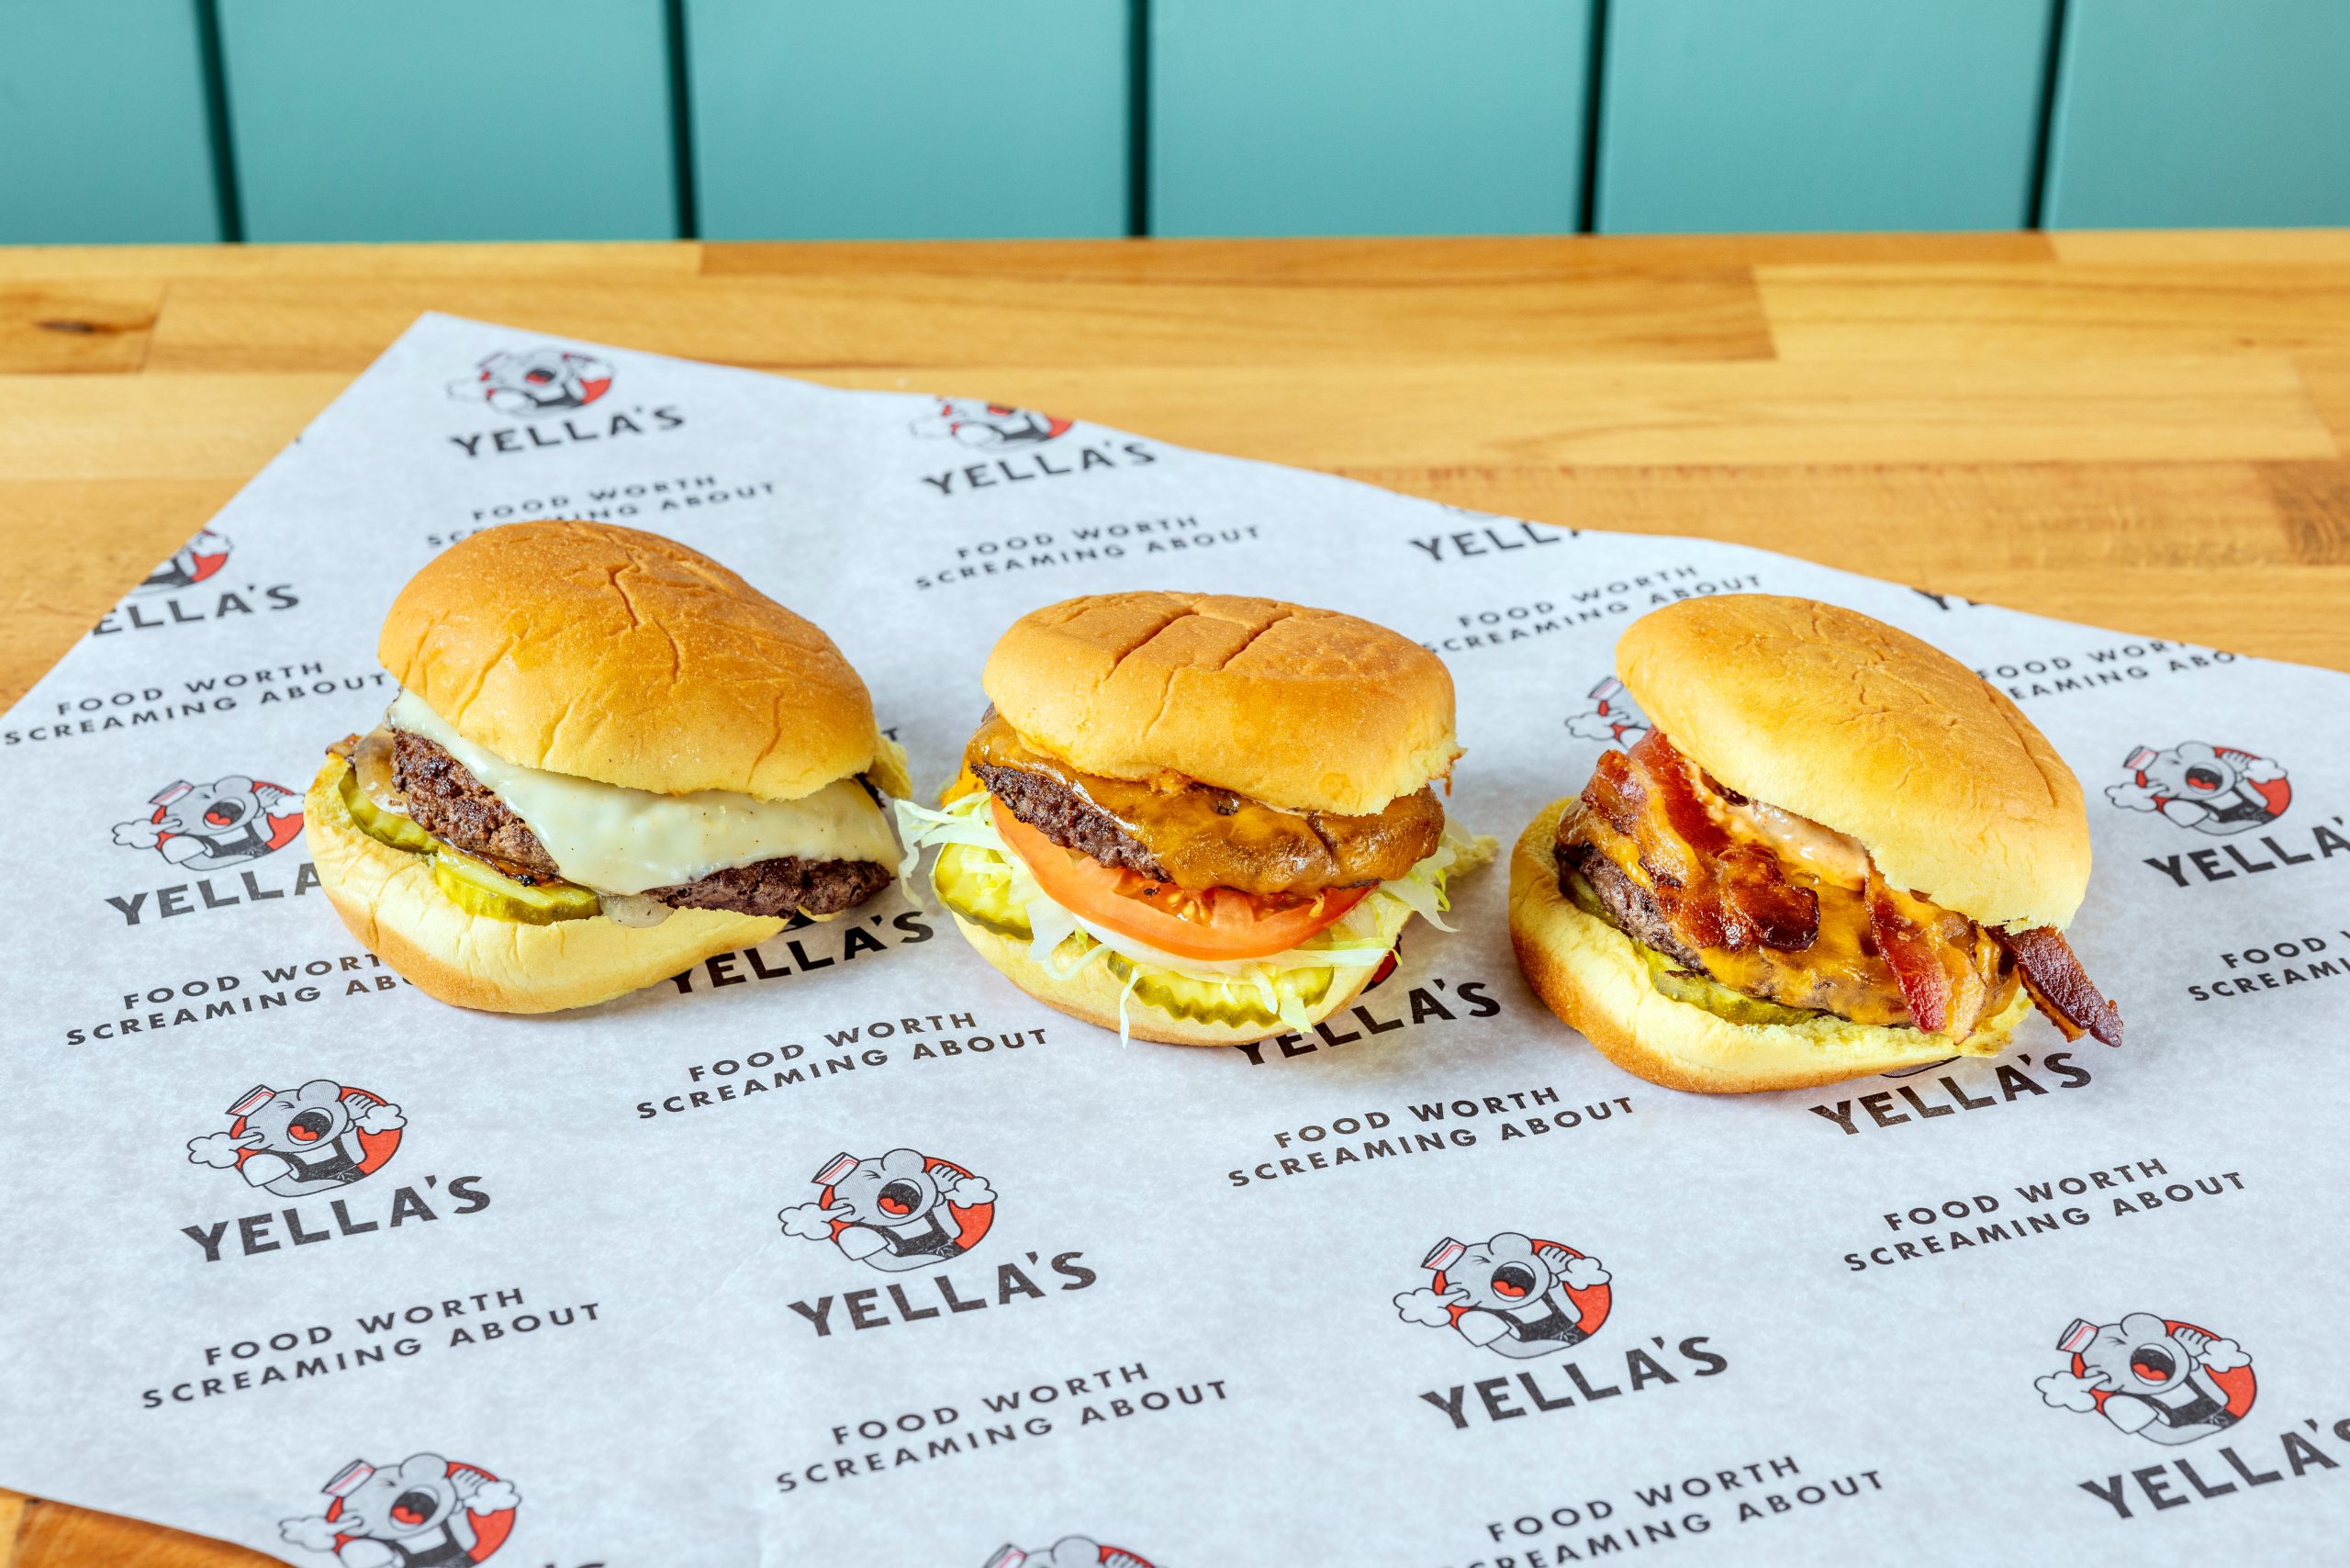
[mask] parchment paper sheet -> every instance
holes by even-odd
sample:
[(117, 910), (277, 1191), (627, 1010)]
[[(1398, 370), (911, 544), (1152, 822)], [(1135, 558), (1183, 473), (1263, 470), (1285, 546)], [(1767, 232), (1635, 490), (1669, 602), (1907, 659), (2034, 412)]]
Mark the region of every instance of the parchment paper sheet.
[[(859, 394), (428, 316), (0, 722), (7, 1133), (0, 1144), (0, 1482), (331, 1564), (327, 1486), (352, 1461), (440, 1484), (453, 1465), (489, 1506), (442, 1549), (511, 1564), (983, 1563), (1008, 1543), (1047, 1562), (1547, 1565), (1636, 1552), (1734, 1562), (2319, 1561), (2350, 1514), (2350, 1375), (2340, 1354), (2344, 1024), (2350, 1022), (2350, 767), (2344, 677), (2010, 613), (1719, 543), (1543, 529), (1033, 412), (909, 395)], [(836, 637), (933, 792), (979, 715), (984, 652), (1024, 610), (1079, 592), (1164, 586), (1275, 595), (1371, 616), (1437, 648), (1458, 680), (1463, 757), (1448, 809), (1506, 845), (1637, 713), (1603, 688), (1621, 627), (1675, 597), (1749, 588), (1831, 599), (1914, 630), (2010, 690), (2083, 778), (2098, 867), (2072, 942), (2130, 1025), (2120, 1051), (2029, 1022), (2009, 1056), (1802, 1093), (1712, 1100), (1659, 1091), (1608, 1066), (1524, 989), (1505, 935), (1503, 864), (1459, 885), (1456, 935), (1411, 926), (1395, 973), (1315, 1036), (1244, 1050), (1133, 1047), (1032, 1003), (898, 894), (588, 1014), (521, 1021), (447, 1010), (401, 984), (347, 937), (315, 886), (295, 816), (325, 744), (372, 722), (394, 693), (372, 655), (384, 608), (412, 571), (472, 528), (543, 514), (612, 518), (705, 549)], [(944, 1255), (860, 1261), (800, 1217), (833, 1158), (905, 1150), (971, 1178)], [(1432, 1248), (1520, 1237), (1586, 1255), (1561, 1307), (1587, 1338), (1476, 1340), (1427, 1306)], [(252, 1089), (309, 1094), (355, 1118), (337, 1176), (236, 1160)], [(2097, 1400), (2060, 1344), (2075, 1325), (2122, 1378), (2148, 1343), (2201, 1378), (2168, 1401)], [(358, 1540), (343, 1562), (428, 1561)]]

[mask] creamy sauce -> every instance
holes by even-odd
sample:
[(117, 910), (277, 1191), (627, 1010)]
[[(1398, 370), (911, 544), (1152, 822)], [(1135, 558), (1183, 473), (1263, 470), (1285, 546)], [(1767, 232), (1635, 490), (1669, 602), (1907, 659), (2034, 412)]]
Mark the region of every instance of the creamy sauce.
[(894, 864), (900, 854), (882, 811), (857, 779), (845, 777), (798, 801), (763, 801), (743, 793), (715, 790), (665, 795), (516, 765), (465, 739), (413, 693), (403, 692), (387, 711), (387, 722), (441, 745), (525, 821), (566, 879), (602, 892), (631, 893), (697, 880), (715, 871), (782, 857)]
[(1708, 793), (1705, 798), (1713, 813), (1736, 834), (1770, 844), (1781, 858), (1829, 879), (1852, 886), (1865, 885), (1870, 867), (1869, 856), (1859, 841), (1805, 818), (1756, 801), (1740, 806)]

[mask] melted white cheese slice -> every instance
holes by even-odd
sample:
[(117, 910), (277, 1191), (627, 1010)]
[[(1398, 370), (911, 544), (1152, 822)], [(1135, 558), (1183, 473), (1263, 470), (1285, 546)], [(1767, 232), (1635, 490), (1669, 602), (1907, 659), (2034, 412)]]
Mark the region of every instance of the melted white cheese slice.
[(516, 765), (465, 739), (416, 695), (404, 691), (386, 712), (388, 723), (440, 745), (526, 823), (567, 879), (603, 892), (632, 893), (696, 880), (715, 871), (781, 857), (867, 861), (894, 866), (900, 854), (881, 810), (857, 779), (845, 777), (798, 801), (765, 801), (742, 793), (717, 790), (666, 795)]

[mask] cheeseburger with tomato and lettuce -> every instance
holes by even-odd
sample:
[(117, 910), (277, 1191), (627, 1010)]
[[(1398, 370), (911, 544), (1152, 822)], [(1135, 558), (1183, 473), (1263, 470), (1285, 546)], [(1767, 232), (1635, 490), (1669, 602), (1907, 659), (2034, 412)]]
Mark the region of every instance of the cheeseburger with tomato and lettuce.
[(1543, 1001), (1619, 1066), (1666, 1087), (1722, 1093), (1801, 1087), (1969, 1055), (1996, 1056), (2035, 1004), (2065, 1036), (2121, 1043), (2121, 1017), (2087, 976), (2062, 934), (2086, 893), (2091, 852), (2081, 789), (2061, 757), (2009, 700), (1956, 661), (1913, 636), (1851, 610), (1798, 599), (1741, 594), (1680, 601), (1634, 622), (1617, 643), (1618, 677), (1654, 725), (1629, 749), (1606, 751), (1581, 793), (1543, 808), (1513, 852), (1510, 926), (1520, 967)]
[(1415, 913), (1441, 925), (1449, 878), (1491, 856), (1492, 845), (1453, 832), (1438, 794), (1457, 756), (1452, 682), (1441, 660), (1407, 638), (1352, 616), (1258, 598), (1135, 591), (1074, 599), (1028, 613), (999, 640), (982, 673), (990, 706), (938, 812), (900, 802), (900, 821), (910, 844), (942, 844), (933, 884), (964, 935), (988, 961), (1040, 1001), (1091, 1023), (1167, 1044), (1227, 1044), (1308, 1027), (1348, 1004), (1380, 969)]
[(866, 688), (828, 636), (707, 556), (654, 533), (582, 521), (532, 521), (492, 528), (462, 540), (425, 566), (397, 596), (379, 636), (378, 657), (401, 688), (378, 729), (334, 746), (306, 798), (308, 829), (323, 890), (353, 935), (425, 992), (452, 1004), (532, 1014), (599, 1002), (775, 935), (796, 914), (822, 920), (864, 902), (891, 880), (899, 856), (881, 798), (905, 792), (902, 753), (878, 731)]

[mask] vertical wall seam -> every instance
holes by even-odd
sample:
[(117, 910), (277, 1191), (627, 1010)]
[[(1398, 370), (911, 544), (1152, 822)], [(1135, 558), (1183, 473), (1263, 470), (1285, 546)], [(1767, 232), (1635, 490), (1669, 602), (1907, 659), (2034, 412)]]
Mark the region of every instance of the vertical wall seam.
[(1608, 0), (1591, 0), (1591, 22), (1584, 112), (1584, 142), (1582, 151), (1582, 188), (1578, 208), (1577, 231), (1585, 233), (1595, 232), (1598, 204), (1601, 129), (1608, 12)]
[(218, 12), (218, 0), (193, 0), (217, 207), (223, 241), (238, 244), (244, 240), (244, 230)]
[(666, 30), (668, 57), (673, 141), (676, 167), (677, 212), (678, 238), (688, 241), (699, 238), (697, 184), (695, 174), (689, 60), (686, 0), (666, 0)]
[(2062, 69), (2069, 28), (2070, 0), (2051, 0), (2051, 9), (2024, 227), (2034, 231), (2043, 228), (2054, 122), (2062, 84)]
[(1129, 180), (1127, 224), (1130, 237), (1150, 235), (1150, 0), (1129, 0), (1128, 176)]

